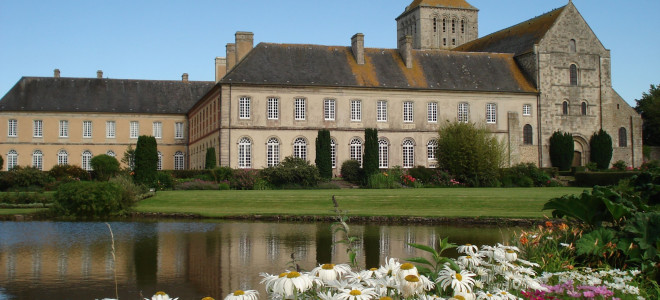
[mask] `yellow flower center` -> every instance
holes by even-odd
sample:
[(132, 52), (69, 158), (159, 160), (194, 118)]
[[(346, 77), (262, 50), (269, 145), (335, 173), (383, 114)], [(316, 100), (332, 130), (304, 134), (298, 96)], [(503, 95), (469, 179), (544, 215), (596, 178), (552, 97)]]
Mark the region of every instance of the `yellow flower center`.
[(361, 291), (357, 290), (352, 290), (349, 294), (352, 296), (357, 296), (362, 294)]
[(240, 296), (245, 294), (243, 290), (237, 290), (234, 292), (234, 296)]
[(394, 300), (390, 297), (386, 296), (382, 297), (378, 300)]
[(161, 291), (158, 292), (154, 294), (156, 295), (160, 295), (163, 296), (167, 295), (165, 292)]
[(283, 274), (282, 272), (279, 276), (279, 278), (285, 277), (289, 274), (285, 272)]
[(330, 270), (334, 269), (335, 265), (333, 264), (324, 264), (323, 266), (322, 264), (322, 269), (326, 270)]
[(210, 297), (205, 297), (200, 300), (216, 300), (214, 298)]
[(488, 297), (492, 297), (494, 295), (490, 294), (487, 294)]
[(458, 273), (455, 275), (455, 276), (458, 281), (462, 281), (462, 275)]
[(505, 295), (507, 295), (507, 292), (503, 291), (501, 292), (500, 293), (500, 294)]
[(509, 249), (505, 252), (512, 254), (510, 253), (514, 253), (516, 252), (510, 249)]
[(410, 270), (414, 268), (414, 265), (410, 263), (405, 263), (401, 265), (400, 269), (405, 270)]
[(472, 259), (472, 257), (468, 255), (467, 257), (466, 255), (466, 259)]
[(379, 269), (377, 268), (371, 268), (370, 271), (376, 271)]
[(419, 282), (419, 278), (417, 276), (413, 275), (407, 275), (405, 278), (406, 281), (411, 282)]
[(452, 297), (458, 300), (466, 300), (463, 296), (459, 295), (454, 295), (456, 296)]
[(473, 245), (471, 244), (465, 244), (465, 246), (469, 247)]
[(293, 271), (289, 273), (288, 272), (287, 278), (296, 278), (301, 276), (301, 274), (299, 272)]

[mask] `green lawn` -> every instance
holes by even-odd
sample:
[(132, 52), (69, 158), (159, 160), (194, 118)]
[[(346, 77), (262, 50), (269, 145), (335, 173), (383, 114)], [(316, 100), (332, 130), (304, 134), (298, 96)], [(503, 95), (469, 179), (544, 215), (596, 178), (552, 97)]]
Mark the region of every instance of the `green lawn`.
[(1, 208), (0, 211), (0, 215), (23, 215), (35, 213), (44, 210), (46, 210), (46, 208), (10, 208), (12, 209)]
[(408, 216), (431, 217), (492, 217), (515, 218), (539, 218), (550, 213), (541, 211), (543, 204), (549, 199), (567, 194), (581, 193), (585, 188), (461, 188), (376, 190), (362, 189), (250, 191), (161, 191), (154, 197), (139, 202), (135, 209), (139, 212), (179, 213), (188, 213), (211, 217), (257, 215), (334, 215), (331, 197), (335, 195), (341, 209), (354, 216)]

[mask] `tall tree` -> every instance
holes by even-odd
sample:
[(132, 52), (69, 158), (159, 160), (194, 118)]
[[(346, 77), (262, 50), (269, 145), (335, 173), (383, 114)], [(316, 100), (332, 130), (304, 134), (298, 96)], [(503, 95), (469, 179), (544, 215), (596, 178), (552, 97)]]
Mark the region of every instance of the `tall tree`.
[(557, 131), (550, 137), (550, 150), (549, 148), (551, 162), (553, 167), (557, 167), (561, 171), (565, 171), (570, 170), (571, 165), (573, 160), (574, 152), (574, 143), (572, 135), (569, 133), (562, 133), (561, 131)]
[(217, 166), (216, 159), (215, 148), (213, 147), (209, 147), (206, 152), (205, 169), (213, 169)]
[(135, 151), (134, 172), (134, 178), (137, 183), (148, 185), (152, 185), (155, 181), (157, 176), (157, 164), (158, 162), (157, 145), (156, 139), (152, 136), (143, 135), (139, 137), (137, 143)]
[(332, 178), (332, 171), (331, 148), (331, 141), (330, 132), (327, 130), (319, 130), (316, 141), (316, 153), (315, 164), (319, 171), (321, 178), (328, 179)]
[(374, 128), (365, 128), (365, 141), (364, 150), (363, 165), (365, 180), (366, 180), (372, 175), (378, 172), (378, 166), (379, 168), (378, 159), (378, 130)]
[(601, 129), (597, 132), (593, 134), (590, 140), (590, 161), (597, 164), (598, 169), (608, 169), (612, 156), (613, 152), (613, 148), (611, 136), (605, 131)]
[(643, 93), (642, 98), (637, 100), (635, 110), (642, 115), (643, 122), (643, 141), (644, 145), (655, 146), (660, 146), (660, 85), (654, 85), (652, 84), (648, 93)]

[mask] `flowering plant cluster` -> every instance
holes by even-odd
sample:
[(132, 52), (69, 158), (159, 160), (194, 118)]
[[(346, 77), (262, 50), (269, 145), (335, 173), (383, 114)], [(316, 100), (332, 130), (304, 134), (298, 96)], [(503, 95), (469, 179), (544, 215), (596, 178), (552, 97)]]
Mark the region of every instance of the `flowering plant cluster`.
[(414, 185), (414, 184), (416, 180), (413, 176), (407, 174), (401, 176), (401, 180), (402, 184), (406, 186), (410, 186)]

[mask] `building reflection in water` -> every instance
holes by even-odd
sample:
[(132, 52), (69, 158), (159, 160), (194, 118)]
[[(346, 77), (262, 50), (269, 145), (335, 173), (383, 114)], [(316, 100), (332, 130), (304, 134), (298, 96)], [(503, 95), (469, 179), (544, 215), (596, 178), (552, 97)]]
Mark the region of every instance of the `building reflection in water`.
[[(116, 261), (112, 257), (111, 241), (107, 226), (102, 223), (42, 222), (0, 222), (0, 299), (6, 292), (10, 299), (42, 299), (45, 294), (54, 299), (91, 299), (115, 296), (114, 287), (115, 271), (118, 281), (120, 298), (135, 298), (139, 295), (147, 296), (161, 290), (183, 299), (199, 299), (205, 296), (221, 299), (235, 289), (257, 289), (262, 291), (260, 272), (278, 274), (297, 265), (304, 270), (310, 270), (320, 263), (344, 263), (348, 261), (345, 244), (335, 244), (338, 238), (332, 235), (329, 223), (191, 222), (121, 222), (111, 223), (115, 237)], [(507, 241), (510, 228), (469, 228), (438, 226), (401, 226), (351, 225), (351, 233), (359, 237), (358, 251), (360, 266), (369, 268), (377, 267), (389, 257), (403, 258), (426, 255), (407, 243), (433, 244), (448, 236), (454, 243), (491, 244)]]

